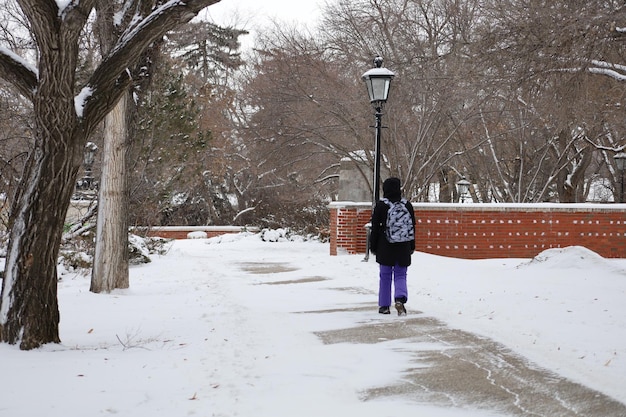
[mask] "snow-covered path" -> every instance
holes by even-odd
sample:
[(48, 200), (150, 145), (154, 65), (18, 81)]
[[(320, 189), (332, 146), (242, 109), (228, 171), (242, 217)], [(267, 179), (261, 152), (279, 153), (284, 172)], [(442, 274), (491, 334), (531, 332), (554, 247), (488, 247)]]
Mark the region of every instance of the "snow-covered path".
[[(541, 370), (543, 366), (572, 379), (565, 384), (589, 386), (609, 396), (594, 392), (583, 404), (597, 403), (610, 411), (603, 416), (618, 415), (626, 400), (623, 384), (626, 350), (625, 261), (600, 259), (580, 248), (549, 254), (544, 261), (522, 266), (523, 260), (462, 261), (416, 253), (409, 274), (410, 297), (407, 318), (376, 314), (376, 264), (361, 262), (362, 256), (328, 256), (328, 245), (308, 242), (263, 242), (257, 237), (233, 236), (221, 239), (177, 241), (167, 255), (155, 258), (152, 264), (131, 268), (131, 288), (108, 295), (89, 294), (89, 278), (65, 276), (59, 287), (62, 344), (22, 353), (16, 347), (0, 345), (0, 370), (10, 378), (0, 378), (0, 416), (136, 415), (165, 416), (283, 416), (353, 415), (382, 417), (410, 413), (435, 417), (529, 415), (586, 415), (581, 409), (554, 414), (524, 413), (526, 405), (505, 408), (490, 393), (498, 376), (477, 366), (483, 341), (496, 350), (497, 369), (516, 368), (515, 379), (527, 361), (517, 354), (510, 359), (507, 347), (534, 360), (530, 370), (544, 376), (553, 393), (562, 390), (563, 380)], [(425, 379), (424, 369), (449, 377), (449, 382)], [(437, 368), (445, 356), (454, 359), (452, 368)], [(459, 389), (486, 393), (469, 400)], [(490, 376), (477, 378), (468, 371), (474, 368)], [(556, 397), (570, 411), (570, 399)], [(432, 391), (438, 384), (447, 389)]]

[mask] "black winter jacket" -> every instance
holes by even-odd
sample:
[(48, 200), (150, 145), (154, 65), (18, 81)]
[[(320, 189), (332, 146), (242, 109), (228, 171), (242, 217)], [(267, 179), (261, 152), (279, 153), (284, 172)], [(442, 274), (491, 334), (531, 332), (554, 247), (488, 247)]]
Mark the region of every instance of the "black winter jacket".
[[(387, 214), (389, 207), (384, 201), (379, 200), (374, 209), (371, 220), (370, 247), (371, 252), (376, 255), (376, 262), (383, 265), (393, 266), (397, 263), (401, 266), (409, 266), (411, 263), (411, 256), (415, 249), (415, 240), (407, 242), (393, 243), (388, 243), (385, 232)], [(406, 206), (411, 216), (413, 224), (415, 228), (415, 217), (413, 208), (410, 202), (406, 202)], [(399, 201), (399, 199), (389, 199), (392, 201)]]

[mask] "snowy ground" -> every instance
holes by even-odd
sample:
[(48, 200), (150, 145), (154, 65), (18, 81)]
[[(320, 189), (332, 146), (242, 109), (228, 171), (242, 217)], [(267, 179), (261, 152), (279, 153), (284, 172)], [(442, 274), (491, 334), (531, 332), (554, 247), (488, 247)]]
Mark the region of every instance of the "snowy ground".
[[(501, 415), (474, 408), (440, 408), (397, 396), (363, 401), (363, 391), (400, 380), (409, 360), (400, 340), (370, 344), (323, 344), (314, 332), (346, 328), (368, 320), (403, 320), (395, 315), (382, 317), (376, 312), (377, 266), (373, 260), (362, 263), (363, 255), (330, 257), (328, 244), (309, 242), (264, 242), (257, 236), (233, 235), (220, 238), (177, 241), (165, 256), (155, 256), (151, 264), (131, 268), (131, 289), (100, 296), (89, 292), (89, 277), (65, 275), (59, 286), (62, 343), (27, 352), (0, 343), (0, 417), (44, 416), (53, 417), (114, 415), (163, 417), (182, 416), (369, 416), (426, 415), (430, 417), (483, 417)], [(626, 345), (626, 260), (606, 260), (581, 247), (547, 251), (533, 261), (516, 259), (471, 261), (415, 253), (409, 273), (409, 317), (419, 310), (458, 328), (492, 338), (532, 361), (625, 403)], [(369, 306), (350, 314), (300, 314), (308, 311)]]

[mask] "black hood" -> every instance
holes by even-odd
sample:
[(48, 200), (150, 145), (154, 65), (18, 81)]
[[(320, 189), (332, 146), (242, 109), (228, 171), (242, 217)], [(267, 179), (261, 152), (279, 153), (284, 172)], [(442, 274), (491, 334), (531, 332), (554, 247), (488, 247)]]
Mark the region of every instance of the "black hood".
[(392, 177), (385, 180), (383, 184), (383, 197), (388, 199), (392, 201), (399, 201), (401, 198), (401, 182), (399, 178)]

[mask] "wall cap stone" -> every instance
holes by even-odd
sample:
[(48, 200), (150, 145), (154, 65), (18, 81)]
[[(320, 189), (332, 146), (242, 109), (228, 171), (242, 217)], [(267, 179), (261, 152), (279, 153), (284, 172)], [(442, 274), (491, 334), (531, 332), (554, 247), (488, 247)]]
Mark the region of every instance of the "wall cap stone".
[(143, 231), (147, 230), (154, 231), (177, 232), (179, 231), (184, 232), (205, 231), (208, 232), (239, 232), (248, 231), (254, 233), (258, 232), (260, 228), (253, 226), (184, 226), (155, 226), (150, 228), (138, 226), (139, 227), (130, 227), (131, 231), (134, 230), (138, 230)]
[(331, 209), (356, 208), (372, 208), (372, 203), (370, 202), (363, 202), (343, 201), (336, 201), (329, 203), (328, 207)]
[[(598, 203), (411, 203), (416, 211), (438, 210), (445, 211), (454, 208), (461, 208), (465, 211), (526, 211), (571, 212), (589, 211), (626, 212), (626, 203), (608, 203), (604, 204)], [(372, 207), (372, 202), (335, 201), (328, 204), (329, 209), (350, 209), (354, 208), (363, 209)]]

